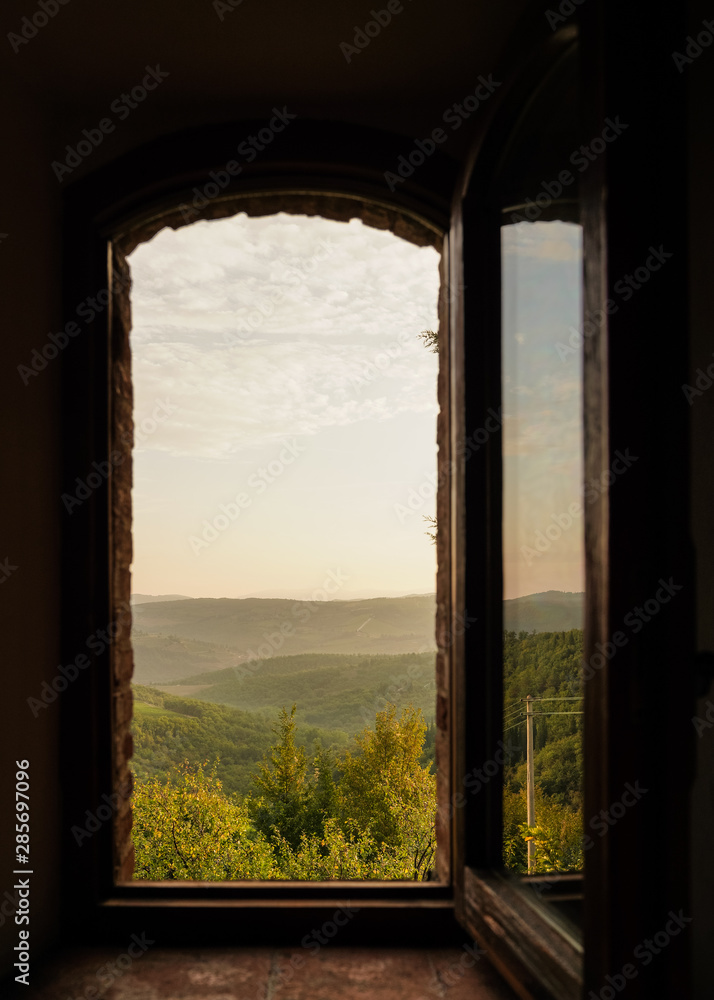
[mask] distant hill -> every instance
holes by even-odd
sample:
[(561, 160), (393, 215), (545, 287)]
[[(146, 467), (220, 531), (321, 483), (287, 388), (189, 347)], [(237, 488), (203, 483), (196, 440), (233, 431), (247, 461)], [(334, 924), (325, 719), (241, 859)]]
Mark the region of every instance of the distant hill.
[(548, 591), (505, 601), (503, 606), (504, 628), (509, 631), (559, 632), (583, 628), (584, 593), (578, 593), (555, 591)]
[(408, 597), (344, 601), (307, 602), (282, 599), (214, 599), (202, 598), (143, 603), (135, 606), (133, 641), (136, 669), (135, 680), (139, 683), (165, 682), (258, 658), (305, 653), (395, 654), (435, 651), (434, 629), (435, 595), (417, 595)]
[[(352, 591), (340, 588), (340, 601), (346, 601), (363, 600), (377, 598), (390, 598), (412, 596), (430, 596), (435, 598), (435, 594), (423, 594), (405, 593), (401, 591), (386, 591), (382, 589), (362, 589), (358, 591)], [(281, 588), (241, 594), (239, 599), (258, 598), (285, 598), (300, 601), (311, 601), (313, 592), (308, 588), (299, 589), (286, 594), (286, 588)]]
[[(435, 594), (402, 597), (314, 602), (284, 599), (249, 598), (237, 599), (189, 598), (171, 595), (165, 600), (148, 595), (134, 595), (134, 628), (132, 637), (135, 657), (135, 682), (142, 684), (165, 684), (184, 678), (222, 670), (252, 659), (315, 653), (379, 656), (435, 651), (434, 632)], [(504, 601), (504, 627), (510, 631), (563, 632), (583, 627), (583, 594), (551, 591)]]
[(246, 666), (188, 677), (172, 685), (162, 685), (159, 689), (168, 694), (232, 706), (246, 711), (263, 713), (275, 718), (283, 706), (288, 707), (294, 702), (298, 704), (301, 716), (307, 724), (330, 730), (338, 729), (352, 735), (372, 722), (377, 711), (383, 710), (388, 700), (399, 708), (410, 704), (421, 709), (427, 722), (433, 720), (435, 711), (435, 653), (427, 652), (392, 655), (303, 654), (253, 661)]
[(134, 679), (135, 683), (148, 685), (166, 683), (181, 677), (206, 672), (211, 672), (232, 666), (238, 662), (238, 655), (236, 651), (228, 647), (192, 639), (182, 638), (176, 635), (150, 634), (134, 629), (132, 635), (135, 664)]
[(192, 598), (182, 595), (158, 595), (132, 594), (130, 599), (132, 605), (137, 605), (149, 603), (179, 601), (192, 600)]

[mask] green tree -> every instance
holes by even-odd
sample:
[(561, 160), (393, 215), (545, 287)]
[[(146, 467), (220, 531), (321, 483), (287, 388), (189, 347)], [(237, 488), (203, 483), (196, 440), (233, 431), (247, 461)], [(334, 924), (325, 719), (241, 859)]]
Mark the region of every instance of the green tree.
[(431, 539), (432, 543), (436, 543), (437, 539), (438, 524), (436, 516), (430, 515), (423, 515), (423, 520), (429, 525), (429, 529), (434, 529), (425, 531), (425, 533)]
[(134, 836), (137, 878), (153, 879), (419, 879), (427, 877), (434, 855), (435, 779), (424, 745), (426, 728), (421, 712), (409, 705), (398, 719), (395, 705), (376, 715), (374, 730), (368, 727), (354, 739), (354, 748), (336, 763), (333, 751), (316, 741), (311, 761), (296, 739), (295, 704), (289, 714), (283, 707), (273, 732), (277, 738), (253, 778), (260, 797), (226, 798), (216, 774), (218, 759), (208, 771), (208, 760), (196, 766), (186, 761), (162, 779), (136, 777), (134, 797)]
[(157, 880), (223, 880), (280, 878), (269, 844), (255, 831), (245, 808), (223, 796), (221, 782), (215, 777), (215, 765), (207, 772), (205, 763), (195, 767), (185, 762), (165, 781), (135, 779), (133, 798), (133, 839), (135, 851), (135, 878)]
[(426, 330), (421, 332), (418, 336), (424, 343), (427, 348), (433, 353), (438, 353), (439, 349), (438, 331)]
[[(438, 331), (426, 330), (421, 332), (418, 336), (424, 343), (425, 347), (433, 353), (439, 353), (439, 348)], [(430, 529), (425, 532), (434, 544), (436, 543), (438, 527), (437, 517), (430, 515), (424, 515), (423, 518), (428, 524)]]
[(583, 837), (582, 814), (545, 795), (540, 787), (536, 786), (535, 799), (536, 825), (530, 828), (527, 823), (527, 807), (525, 789), (517, 792), (506, 791), (504, 798), (504, 864), (509, 870), (522, 873), (527, 873), (527, 841), (532, 838), (535, 842), (535, 869), (536, 873), (575, 871), (581, 870), (583, 865)]
[(337, 789), (334, 777), (335, 765), (335, 759), (333, 751), (329, 748), (324, 748), (319, 741), (315, 741), (312, 763), (312, 774), (308, 787), (304, 824), (304, 832), (324, 838), (326, 821), (335, 816), (337, 805)]
[(341, 777), (338, 789), (339, 813), (343, 830), (372, 838), (378, 847), (395, 850), (408, 860), (408, 874), (401, 876), (417, 879), (428, 878), (435, 847), (436, 780), (429, 767), (422, 767), (420, 761), (426, 730), (421, 711), (410, 706), (404, 708), (398, 720), (395, 706), (389, 705), (384, 711), (377, 713), (374, 729), (367, 728), (355, 738), (356, 753), (346, 752), (341, 763)]
[(282, 878), (299, 880), (362, 879), (376, 880), (399, 879), (410, 879), (414, 878), (411, 858), (401, 849), (385, 844), (378, 844), (370, 834), (358, 831), (353, 825), (346, 831), (335, 816), (325, 820), (323, 836), (303, 834), (298, 849), (293, 850), (285, 840), (275, 845)]
[(251, 800), (250, 805), (257, 828), (265, 834), (275, 833), (295, 848), (299, 845), (301, 833), (305, 830), (310, 810), (310, 790), (307, 777), (308, 763), (305, 749), (296, 745), (295, 740), (296, 725), (295, 718), (296, 706), (294, 703), (289, 714), (285, 708), (281, 709), (279, 721), (274, 729), (279, 741), (272, 747), (259, 766), (259, 774), (254, 776), (254, 783), (262, 794), (258, 800)]

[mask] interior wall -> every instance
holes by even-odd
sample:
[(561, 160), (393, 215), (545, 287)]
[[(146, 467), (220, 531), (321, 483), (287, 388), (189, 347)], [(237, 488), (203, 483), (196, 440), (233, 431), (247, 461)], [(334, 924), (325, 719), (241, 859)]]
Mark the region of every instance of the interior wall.
[(33, 350), (41, 350), (60, 323), (59, 193), (53, 178), (47, 176), (43, 121), (35, 105), (3, 86), (0, 115), (6, 139), (5, 154), (0, 160), (0, 189), (3, 193), (0, 217), (0, 265), (3, 317), (0, 339), (0, 426), (3, 486), (0, 502), (3, 541), (0, 551), (0, 633), (2, 637), (2, 708), (0, 786), (3, 820), (0, 826), (0, 975), (11, 971), (20, 928), (14, 921), (16, 870), (24, 867), (15, 861), (14, 844), (15, 760), (30, 761), (31, 865), (30, 925), (33, 953), (39, 953), (57, 930), (60, 897), (58, 871), (60, 785), (57, 767), (59, 699), (34, 711), (27, 699), (40, 697), (43, 682), (52, 680), (59, 663), (60, 595), (59, 591), (60, 529), (63, 513), (58, 486), (59, 452), (59, 393), (60, 365), (57, 358), (47, 361), (45, 369), (23, 378), (17, 366), (30, 366)]
[[(690, 261), (690, 385), (695, 392), (689, 392), (690, 406), (692, 489), (692, 528), (696, 562), (697, 650), (714, 652), (714, 419), (714, 342), (712, 285), (714, 214), (711, 183), (714, 175), (714, 123), (712, 119), (712, 95), (714, 91), (714, 48), (703, 48), (698, 56), (694, 47), (688, 56), (684, 39), (683, 54), (694, 61), (683, 68), (689, 77), (690, 184), (689, 189)], [(714, 855), (711, 848), (714, 829), (714, 681), (697, 703), (691, 737), (696, 744), (697, 761), (691, 801), (691, 827), (692, 833), (691, 880), (694, 997), (699, 1000), (711, 997), (714, 978), (714, 906)], [(689, 31), (695, 36), (706, 30), (702, 22), (708, 20), (714, 29), (712, 6), (701, 0), (693, 0), (690, 7)]]
[[(155, 137), (206, 124), (271, 119), (274, 106), (302, 119), (339, 120), (383, 129), (405, 136), (405, 154), (411, 151), (415, 137), (425, 139), (437, 125), (445, 126), (444, 152), (458, 158), (468, 145), (468, 130), (457, 116), (444, 123), (443, 114), (474, 91), (497, 63), (500, 52), (530, 0), (509, 0), (503, 5), (470, 4), (457, 0), (443, 0), (437, 12), (431, 4), (394, 0), (373, 5), (382, 14), (372, 25), (371, 5), (363, 0), (312, 0), (302, 9), (277, 0), (231, 0), (231, 4), (200, 0), (184, 0), (179, 6), (162, 0), (126, 0), (120, 5), (86, 4), (57, 0), (58, 10), (39, 30), (23, 23), (35, 14), (36, 4), (25, 0), (5, 0), (2, 11), (3, 40), (0, 55), (15, 90), (37, 94), (47, 110), (48, 165), (82, 140), (84, 129), (93, 129), (107, 117), (113, 127), (61, 181), (63, 185)], [(158, 69), (161, 78), (137, 104), (126, 104), (121, 96), (143, 82), (147, 69)], [(538, 3), (535, 18), (548, 31)], [(236, 144), (248, 136), (236, 135)]]

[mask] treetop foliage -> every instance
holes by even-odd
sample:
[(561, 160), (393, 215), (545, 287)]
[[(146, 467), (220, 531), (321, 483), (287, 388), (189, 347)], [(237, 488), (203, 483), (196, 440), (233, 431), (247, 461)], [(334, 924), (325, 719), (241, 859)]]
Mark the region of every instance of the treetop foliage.
[(394, 705), (377, 714), (374, 730), (367, 728), (354, 740), (354, 747), (337, 760), (331, 750), (316, 742), (311, 756), (296, 741), (295, 704), (289, 712), (283, 707), (275, 729), (276, 743), (268, 750), (253, 779), (258, 795), (249, 794), (242, 800), (226, 798), (214, 764), (209, 771), (207, 760), (197, 765), (184, 764), (162, 782), (137, 778), (134, 797), (134, 838), (138, 878), (223, 880), (260, 878), (319, 879), (427, 879), (434, 854), (435, 776), (420, 763), (426, 729), (420, 710), (406, 708), (398, 718)]

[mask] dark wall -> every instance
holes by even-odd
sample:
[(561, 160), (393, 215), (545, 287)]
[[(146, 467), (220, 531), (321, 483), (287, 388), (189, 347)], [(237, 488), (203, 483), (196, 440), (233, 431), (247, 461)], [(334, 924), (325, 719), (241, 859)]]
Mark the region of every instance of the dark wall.
[(59, 716), (57, 702), (34, 718), (26, 699), (39, 693), (42, 681), (51, 677), (59, 661), (60, 556), (59, 453), (59, 366), (53, 363), (24, 385), (16, 366), (29, 363), (33, 348), (41, 347), (58, 322), (60, 295), (59, 253), (60, 237), (59, 199), (54, 179), (47, 175), (42, 118), (33, 102), (3, 88), (1, 116), (8, 140), (0, 168), (0, 189), (3, 193), (0, 253), (3, 312), (0, 376), (2, 459), (2, 558), (6, 567), (0, 592), (0, 629), (2, 636), (2, 702), (0, 791), (3, 813), (0, 836), (0, 925), (2, 972), (9, 968), (18, 935), (10, 905), (14, 892), (14, 791), (16, 758), (30, 760), (31, 785), (33, 890), (31, 900), (33, 941), (39, 951), (56, 932), (60, 904), (57, 873), (60, 785), (57, 768)]
[[(696, 556), (697, 614), (697, 646), (700, 651), (714, 651), (714, 381), (710, 388), (697, 372), (714, 364), (713, 290), (712, 286), (714, 211), (710, 181), (714, 174), (714, 129), (711, 112), (714, 89), (714, 49), (705, 49), (685, 71), (689, 74), (690, 194), (690, 384), (702, 394), (691, 395), (692, 501), (692, 525)], [(698, 701), (696, 715), (702, 721), (692, 726), (697, 748), (697, 771), (691, 799), (692, 838), (692, 884), (694, 968), (695, 998), (711, 996), (714, 965), (711, 944), (714, 937), (714, 858), (711, 845), (714, 828), (714, 723), (714, 693), (714, 684)], [(692, 4), (688, 30), (696, 35), (703, 31), (703, 20), (712, 21), (712, 11), (703, 1)]]

